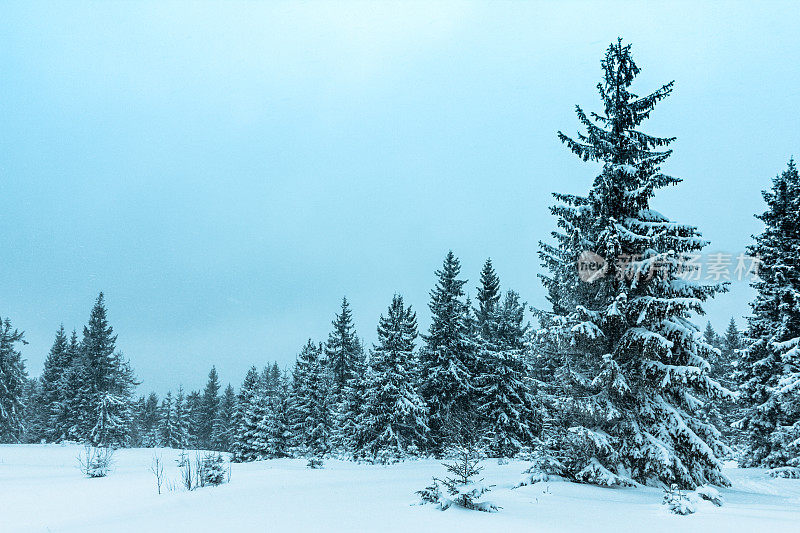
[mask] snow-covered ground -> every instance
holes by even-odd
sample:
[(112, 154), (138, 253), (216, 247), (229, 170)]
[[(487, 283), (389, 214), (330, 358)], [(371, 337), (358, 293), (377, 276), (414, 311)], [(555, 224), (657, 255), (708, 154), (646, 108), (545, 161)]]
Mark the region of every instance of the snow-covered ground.
[[(178, 531), (481, 531), (672, 531), (761, 531), (765, 532), (800, 531), (800, 480), (771, 479), (761, 469), (727, 469), (734, 486), (720, 491), (726, 502), (721, 509), (702, 501), (696, 514), (683, 517), (668, 514), (661, 504), (662, 490), (649, 488), (610, 489), (562, 482), (543, 483), (512, 490), (526, 464), (515, 461), (503, 466), (486, 460), (485, 481), (497, 485), (487, 498), (504, 508), (498, 513), (491, 514), (452, 508), (442, 513), (431, 506), (417, 506), (414, 492), (428, 485), (432, 475), (443, 476), (443, 469), (437, 461), (412, 461), (386, 467), (327, 460), (323, 470), (307, 470), (304, 460), (279, 460), (233, 465), (231, 484), (188, 492), (178, 490), (157, 495), (155, 479), (149, 469), (154, 449), (121, 450), (115, 454), (115, 468), (108, 478), (87, 479), (77, 470), (78, 445), (4, 445), (0, 447), (0, 530), (4, 533), (23, 531), (135, 531), (139, 532)], [(166, 477), (177, 484), (176, 450), (154, 450), (167, 460)]]

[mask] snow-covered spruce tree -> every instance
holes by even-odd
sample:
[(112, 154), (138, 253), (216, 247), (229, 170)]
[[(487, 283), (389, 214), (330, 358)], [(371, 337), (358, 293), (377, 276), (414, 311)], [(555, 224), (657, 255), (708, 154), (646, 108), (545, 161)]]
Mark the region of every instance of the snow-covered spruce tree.
[(475, 413), (461, 412), (450, 417), (448, 429), (448, 443), (447, 456), (452, 462), (442, 464), (450, 475), (442, 479), (434, 478), (432, 485), (416, 493), (421, 496), (421, 503), (435, 503), (440, 510), (446, 510), (454, 505), (467, 509), (494, 512), (499, 510), (499, 506), (487, 501), (479, 501), (485, 493), (490, 491), (491, 486), (484, 484), (482, 479), (475, 479), (483, 469), (479, 462), (485, 457), (483, 447), (485, 429), (479, 417)]
[(186, 397), (187, 426), (188, 440), (188, 447), (193, 448), (201, 448), (200, 436), (203, 421), (203, 399), (200, 391), (191, 391)]
[(213, 366), (208, 375), (208, 380), (202, 395), (202, 400), (200, 412), (197, 442), (199, 448), (206, 449), (211, 449), (212, 445), (211, 440), (214, 424), (217, 418), (220, 400), (219, 393), (220, 389), (220, 385), (216, 369)]
[(333, 401), (338, 402), (341, 398), (344, 389), (354, 374), (354, 370), (359, 356), (360, 346), (352, 321), (352, 315), (348, 301), (344, 296), (341, 306), (341, 312), (337, 314), (332, 322), (333, 329), (329, 335), (325, 348), (325, 354), (327, 358), (327, 364), (331, 374)]
[(251, 367), (248, 371), (241, 386), (236, 403), (236, 409), (234, 413), (234, 421), (231, 446), (233, 462), (244, 462), (257, 460), (259, 456), (259, 450), (255, 448), (254, 444), (258, 431), (258, 425), (259, 421), (254, 415), (259, 396), (259, 375), (256, 367)]
[(71, 334), (67, 350), (70, 363), (66, 371), (62, 376), (62, 390), (64, 395), (60, 409), (59, 418), (63, 419), (62, 438), (77, 441), (85, 440), (84, 436), (88, 434), (91, 422), (87, 415), (91, 410), (91, 392), (88, 366), (75, 330)]
[(158, 428), (159, 434), (159, 441), (162, 446), (168, 447), (172, 447), (177, 438), (175, 430), (174, 409), (174, 401), (171, 391), (168, 391), (161, 403), (159, 411), (159, 424)]
[(148, 447), (155, 447), (160, 446), (159, 425), (160, 412), (159, 411), (159, 399), (156, 393), (151, 392), (144, 401), (141, 411), (139, 424), (140, 428), (140, 440), (141, 446)]
[(496, 336), (496, 332), (493, 328), (496, 323), (496, 315), (501, 296), (500, 289), (500, 280), (494, 269), (491, 259), (489, 257), (485, 262), (480, 275), (480, 283), (476, 298), (478, 306), (475, 310), (475, 320), (481, 337), (485, 339), (492, 339)]
[(57, 331), (54, 342), (45, 361), (43, 371), (40, 377), (41, 387), (41, 395), (40, 400), (47, 415), (47, 430), (44, 437), (51, 442), (60, 440), (66, 434), (66, 414), (63, 407), (66, 396), (63, 377), (66, 373), (70, 365), (69, 341), (62, 323)]
[(0, 443), (18, 443), (24, 431), (23, 420), (24, 410), (23, 397), (27, 375), (21, 353), (17, 348), (17, 344), (26, 344), (24, 333), (12, 328), (10, 320), (0, 318)]
[(266, 455), (270, 458), (290, 457), (291, 449), (290, 412), (290, 403), (288, 377), (279, 373), (276, 379), (273, 371), (271, 378), (277, 382), (274, 394), (270, 397), (268, 415), (266, 421)]
[(372, 457), (383, 461), (399, 459), (409, 454), (415, 454), (424, 448), (427, 430), (425, 404), (416, 389), (418, 365), (414, 353), (416, 339), (418, 335), (416, 315), (411, 306), (405, 307), (402, 296), (395, 295), (385, 317), (381, 315), (377, 329), (378, 341), (372, 350), (365, 385), (365, 405), (360, 423), (364, 436), (363, 446), (365, 453)]
[(530, 326), (524, 322), (524, 305), (515, 291), (508, 291), (502, 303), (496, 305), (485, 321), (491, 323), (489, 327), (479, 324), (480, 367), (481, 371), (478, 381), (480, 397), (479, 411), (486, 425), (489, 451), (496, 457), (514, 457), (524, 445), (531, 446), (541, 431), (541, 410), (535, 397), (530, 378), (530, 371), (526, 359), (527, 346), (525, 341)]
[[(540, 256), (549, 274), (542, 276), (553, 310), (541, 316), (540, 347), (551, 360), (558, 397), (555, 403), (559, 425), (550, 441), (556, 459), (562, 461), (562, 474), (576, 481), (599, 484), (660, 483), (691, 487), (705, 483), (728, 484), (716, 455), (727, 452), (718, 431), (698, 414), (703, 405), (701, 398), (732, 395), (709, 376), (707, 359), (714, 349), (703, 342), (690, 316), (703, 313), (702, 302), (725, 288), (721, 285), (706, 285), (687, 279), (685, 262), (707, 244), (695, 227), (673, 222), (649, 207), (656, 190), (681, 180), (660, 173), (660, 166), (672, 152), (665, 148), (674, 139), (653, 137), (637, 129), (659, 101), (671, 94), (673, 83), (666, 84), (648, 96), (638, 97), (629, 90), (639, 70), (632, 59), (629, 46), (619, 40), (609, 46), (602, 64), (604, 76), (598, 87), (605, 113), (588, 115), (576, 106), (577, 117), (586, 130), (573, 139), (559, 132), (559, 137), (579, 158), (604, 164), (587, 196), (555, 194), (560, 203), (552, 208), (561, 231), (553, 233), (556, 245), (541, 244)], [(584, 250), (605, 258), (605, 272), (591, 283), (579, 279), (576, 263)]]
[(220, 399), (219, 408), (212, 428), (211, 439), (211, 446), (213, 450), (231, 452), (233, 424), (236, 407), (236, 398), (234, 390), (229, 383)]
[(460, 262), (450, 250), (445, 258), (442, 269), (436, 271), (437, 285), (431, 292), (430, 308), (432, 315), (432, 321), (420, 352), (421, 394), (427, 405), (429, 414), (428, 425), (430, 429), (428, 446), (435, 453), (441, 453), (445, 445), (449, 417), (475, 409), (477, 371), (477, 349), (469, 304), (465, 300), (463, 287), (467, 280), (459, 280)]
[(361, 422), (363, 416), (367, 368), (366, 355), (360, 339), (356, 338), (357, 347), (352, 366), (351, 375), (341, 393), (339, 402), (333, 406), (333, 419), (334, 425), (332, 433), (332, 446), (346, 456), (358, 458), (363, 449), (365, 436)]
[(297, 454), (306, 454), (323, 455), (329, 451), (332, 426), (329, 402), (329, 382), (321, 345), (316, 345), (309, 339), (297, 358), (293, 372), (290, 411), (291, 430)]
[(790, 160), (788, 168), (774, 179), (771, 190), (762, 192), (768, 209), (758, 217), (766, 226), (749, 249), (750, 254), (761, 261), (757, 280), (751, 284), (758, 292), (752, 305), (753, 313), (748, 319), (747, 337), (750, 341), (742, 353), (737, 374), (742, 402), (746, 409), (744, 416), (738, 425), (745, 433), (747, 448), (741, 460), (743, 466), (777, 467), (797, 463), (800, 459), (800, 371), (800, 226), (797, 219), (800, 212), (800, 178), (794, 161)]
[(43, 390), (41, 380), (37, 378), (25, 380), (22, 402), (24, 406), (23, 415), (23, 424), (24, 430), (19, 440), (25, 443), (38, 443), (47, 439), (47, 435), (49, 431), (48, 417), (46, 407), (43, 401)]
[(91, 313), (89, 323), (84, 329), (83, 338), (81, 345), (83, 371), (84, 377), (88, 380), (86, 392), (87, 396), (83, 398), (83, 416), (89, 433), (79, 436), (96, 446), (113, 446), (126, 444), (128, 432), (132, 419), (131, 405), (133, 392), (136, 382), (129, 365), (115, 347), (117, 338), (108, 322), (103, 292), (101, 292), (96, 301)]
[(739, 357), (739, 352), (742, 348), (742, 336), (733, 317), (731, 318), (724, 334), (721, 339), (720, 356), (712, 366), (712, 374), (719, 376), (720, 382), (727, 387), (736, 387), (735, 372), (736, 362)]
[(173, 432), (172, 430), (173, 439), (169, 445), (171, 447), (181, 449), (187, 449), (190, 445), (189, 422), (189, 408), (183, 388), (179, 387), (174, 402), (174, 407), (172, 420), (173, 424)]

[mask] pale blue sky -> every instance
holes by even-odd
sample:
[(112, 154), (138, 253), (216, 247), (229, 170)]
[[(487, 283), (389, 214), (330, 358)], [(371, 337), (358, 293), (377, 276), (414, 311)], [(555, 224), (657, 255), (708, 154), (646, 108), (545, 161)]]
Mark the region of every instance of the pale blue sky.
[[(275, 360), (288, 366), (306, 338), (324, 339), (343, 294), (351, 300), (359, 334), (372, 343), (377, 318), (398, 291), (417, 308), (423, 328), (428, 324), (427, 295), (445, 252), (451, 248), (462, 260), (472, 294), (483, 259), (491, 255), (505, 287), (514, 287), (533, 305), (544, 305), (536, 243), (555, 227), (547, 209), (552, 191), (583, 193), (589, 187), (598, 167), (580, 162), (558, 143), (555, 132), (578, 129), (572, 106), (598, 109), (597, 84), (604, 47), (619, 35), (634, 44), (635, 58), (643, 69), (636, 87), (643, 93), (675, 78), (675, 95), (660, 105), (645, 131), (679, 137), (665, 170), (686, 182), (658, 196), (653, 206), (677, 221), (698, 225), (716, 250), (740, 253), (760, 226), (751, 214), (763, 209), (759, 192), (800, 148), (800, 46), (797, 3), (400, 3), (3, 3), (0, 7), (0, 250), (0, 314), (25, 331), (30, 344), (23, 349), (31, 374), (38, 374), (59, 322), (80, 329), (99, 290), (104, 290), (120, 347), (131, 360), (146, 390), (201, 386), (211, 365), (216, 364), (223, 380), (238, 384), (249, 366)], [(746, 315), (750, 290), (740, 284), (709, 307), (714, 324), (721, 330), (730, 315)]]

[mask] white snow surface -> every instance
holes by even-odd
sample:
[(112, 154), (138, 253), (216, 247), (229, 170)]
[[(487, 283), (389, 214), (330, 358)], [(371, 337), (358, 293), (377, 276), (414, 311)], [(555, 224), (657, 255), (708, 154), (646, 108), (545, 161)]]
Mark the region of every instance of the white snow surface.
[(157, 494), (155, 479), (149, 468), (154, 452), (166, 459), (166, 478), (178, 484), (177, 449), (128, 449), (116, 451), (114, 469), (107, 478), (87, 479), (78, 471), (76, 458), (82, 447), (75, 445), (1, 445), (0, 450), (0, 532), (77, 532), (332, 531), (497, 532), (518, 531), (624, 531), (673, 532), (800, 531), (800, 480), (769, 477), (764, 469), (725, 468), (734, 486), (718, 490), (726, 503), (720, 508), (707, 501), (698, 502), (696, 514), (685, 516), (670, 515), (661, 503), (663, 492), (657, 488), (604, 488), (558, 481), (542, 482), (512, 490), (527, 464), (516, 460), (500, 466), (495, 459), (484, 461), (483, 483), (496, 486), (484, 498), (502, 507), (498, 513), (486, 513), (455, 508), (442, 512), (429, 505), (418, 507), (415, 492), (430, 484), (431, 476), (444, 476), (444, 468), (436, 460), (414, 460), (388, 466), (366, 465), (326, 459), (323, 470), (308, 470), (305, 459), (284, 459), (232, 465), (231, 483), (216, 487), (207, 487), (188, 492), (181, 489)]

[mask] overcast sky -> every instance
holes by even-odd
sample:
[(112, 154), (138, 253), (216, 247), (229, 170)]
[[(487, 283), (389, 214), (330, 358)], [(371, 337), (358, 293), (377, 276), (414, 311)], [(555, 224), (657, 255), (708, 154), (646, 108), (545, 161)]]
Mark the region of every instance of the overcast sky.
[[(145, 389), (200, 388), (211, 365), (216, 364), (223, 381), (239, 384), (247, 368), (274, 360), (288, 366), (307, 337), (324, 341), (343, 294), (351, 300), (358, 333), (373, 343), (377, 319), (397, 291), (416, 307), (423, 329), (428, 323), (428, 292), (447, 249), (460, 256), (473, 295), (482, 262), (491, 255), (505, 288), (515, 287), (530, 304), (544, 306), (536, 244), (556, 226), (547, 209), (554, 191), (585, 193), (599, 168), (580, 161), (558, 142), (555, 131), (576, 132), (575, 104), (599, 111), (596, 90), (604, 48), (619, 35), (634, 45), (634, 57), (643, 70), (635, 87), (641, 95), (674, 78), (675, 94), (659, 106), (644, 131), (679, 138), (664, 171), (686, 180), (655, 198), (654, 207), (677, 222), (696, 224), (712, 243), (709, 250), (741, 253), (760, 226), (752, 214), (764, 210), (759, 193), (800, 149), (800, 16), (796, 3), (468, 3), (274, 3), (252, 4), (148, 3), (2, 3), (0, 15), (0, 313), (27, 334), (23, 351), (31, 375), (38, 375), (58, 324), (81, 331), (97, 293), (105, 290), (111, 322)], [(730, 316), (745, 316), (751, 289), (740, 283), (708, 307), (713, 323), (721, 330)]]

